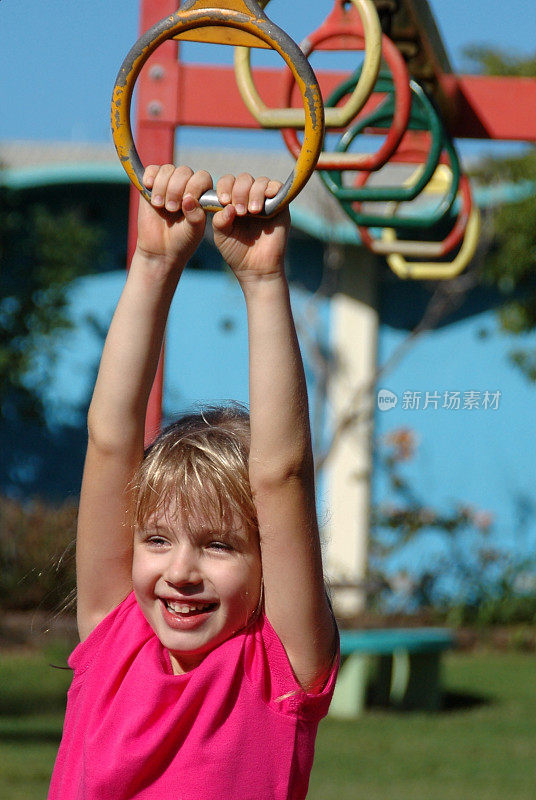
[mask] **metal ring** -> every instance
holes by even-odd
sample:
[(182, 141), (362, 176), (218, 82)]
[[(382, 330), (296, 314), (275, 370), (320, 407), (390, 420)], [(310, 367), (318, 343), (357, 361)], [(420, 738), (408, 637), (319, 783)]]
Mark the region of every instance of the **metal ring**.
[[(461, 170), (457, 153), (451, 140), (447, 138), (445, 152), (440, 159), (440, 163), (448, 163), (451, 169), (452, 177), (448, 190), (433, 211), (420, 215), (414, 214), (405, 217), (393, 215), (365, 213), (361, 211), (361, 202), (357, 200), (353, 203), (346, 201), (340, 201), (342, 206), (348, 215), (359, 225), (363, 225), (367, 227), (390, 227), (398, 229), (406, 229), (430, 228), (441, 222), (450, 211), (458, 193)], [(370, 173), (363, 173), (357, 177), (361, 181), (368, 179)]]
[[(342, 107), (327, 110), (325, 125), (331, 128), (344, 127), (362, 108), (371, 94), (379, 71), (381, 59), (381, 28), (378, 16), (372, 0), (351, 0), (362, 22), (366, 47), (361, 78), (348, 102)], [(237, 85), (244, 102), (253, 116), (263, 128), (304, 128), (304, 110), (290, 107), (276, 109), (267, 107), (260, 97), (255, 86), (251, 69), (250, 48), (236, 47), (234, 62)], [(305, 53), (307, 47), (308, 38), (300, 46)], [(343, 0), (337, 0), (336, 6), (344, 6)]]
[[(476, 205), (470, 214), (462, 244), (460, 250), (451, 262), (409, 262), (400, 254), (391, 254), (387, 256), (387, 261), (391, 270), (401, 278), (406, 278), (428, 280), (451, 279), (464, 270), (475, 254), (480, 234), (481, 224), (480, 213)], [(386, 236), (390, 239), (395, 232), (391, 229), (387, 229)]]
[[(440, 258), (446, 255), (458, 246), (464, 235), (473, 206), (473, 199), (469, 179), (464, 173), (460, 178), (459, 193), (461, 197), (460, 207), (454, 225), (442, 241), (401, 240), (396, 237), (386, 236), (386, 231), (395, 229), (382, 228), (382, 239), (374, 238), (367, 227), (358, 226), (363, 244), (370, 250), (376, 254), (385, 255), (396, 253), (406, 256), (424, 258)], [(427, 186), (424, 193), (437, 192), (445, 193), (452, 180), (452, 175), (448, 166), (442, 164), (437, 168), (436, 173)], [(410, 181), (415, 177), (411, 176)]]
[[(411, 107), (410, 77), (404, 60), (399, 50), (388, 37), (382, 35), (382, 52), (392, 77), (391, 91), (395, 99), (393, 113), (386, 139), (375, 154), (363, 154), (321, 151), (315, 169), (335, 170), (350, 169), (376, 170), (385, 164), (398, 146), (409, 124)], [(361, 79), (359, 70), (344, 82), (333, 92), (325, 103), (325, 115), (327, 120), (334, 106), (359, 83)], [(291, 153), (297, 158), (300, 146), (296, 130), (287, 128), (281, 131), (284, 140)], [(305, 41), (310, 46), (299, 45), (308, 57), (318, 43), (327, 39), (326, 35), (319, 39), (314, 34)], [(289, 74), (286, 85), (286, 98), (290, 105), (294, 83)], [(382, 87), (383, 72), (379, 74), (372, 93), (385, 91)], [(362, 34), (355, 32), (346, 35), (356, 39), (360, 44), (365, 42)]]
[[(425, 167), (418, 180), (406, 186), (370, 187), (366, 185), (371, 173), (367, 169), (364, 177), (358, 179), (355, 186), (343, 186), (341, 171), (320, 172), (321, 178), (334, 196), (341, 201), (369, 200), (374, 201), (396, 200), (401, 201), (414, 199), (424, 188), (431, 178), (438, 163), (445, 140), (445, 133), (440, 118), (433, 105), (420, 85), (411, 79), (409, 86), (414, 102), (411, 111), (408, 130), (429, 130), (432, 136), (430, 148), (424, 159)], [(337, 144), (337, 150), (346, 151), (355, 138), (365, 130), (388, 126), (390, 121), (390, 115), (381, 108), (375, 111), (368, 117), (359, 121), (342, 135)], [(329, 98), (329, 102), (338, 97), (339, 91)], [(396, 161), (397, 151), (391, 155), (391, 161)]]
[[(146, 199), (150, 200), (151, 193), (143, 184), (144, 169), (133, 141), (130, 119), (131, 100), (136, 80), (143, 66), (152, 53), (164, 42), (192, 29), (226, 27), (251, 33), (281, 55), (291, 70), (300, 88), (305, 108), (305, 136), (302, 150), (293, 170), (274, 198), (267, 198), (262, 213), (254, 216), (271, 217), (287, 206), (303, 187), (312, 173), (321, 149), (324, 132), (324, 120), (323, 105), (319, 86), (313, 71), (297, 44), (283, 31), (272, 23), (255, 3), (258, 12), (255, 17), (226, 8), (217, 10), (204, 8), (196, 9), (194, 3), (161, 20), (149, 29), (134, 45), (126, 57), (118, 73), (112, 99), (112, 134), (119, 158), (132, 183)], [(215, 211), (221, 209), (216, 192), (212, 190), (201, 196), (200, 203), (206, 210)]]

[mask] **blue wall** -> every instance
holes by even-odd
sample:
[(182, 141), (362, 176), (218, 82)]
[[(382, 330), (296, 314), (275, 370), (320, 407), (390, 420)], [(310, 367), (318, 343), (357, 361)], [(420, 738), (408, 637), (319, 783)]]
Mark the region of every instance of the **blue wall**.
[[(392, 411), (375, 411), (376, 442), (395, 428), (411, 428), (419, 442), (415, 457), (401, 467), (417, 496), (428, 506), (447, 512), (460, 502), (493, 515), (490, 537), (504, 550), (523, 555), (536, 553), (536, 508), (534, 485), (536, 431), (533, 412), (536, 390), (507, 359), (510, 348), (536, 345), (536, 336), (509, 338), (497, 330), (493, 310), (499, 299), (479, 288), (457, 311), (415, 342), (376, 388), (387, 388), (399, 398)], [(56, 205), (85, 202), (90, 218), (104, 225), (106, 258), (99, 274), (80, 278), (72, 285), (69, 300), (74, 329), (58, 337), (56, 365), (36, 364), (31, 380), (38, 382), (47, 407), (47, 425), (1, 420), (3, 456), (0, 465), (0, 489), (23, 498), (40, 495), (56, 500), (78, 494), (85, 446), (85, 417), (105, 334), (124, 281), (124, 273), (116, 268), (125, 259), (125, 231), (127, 188), (118, 186), (111, 215), (102, 206), (102, 192), (83, 186), (43, 192), (43, 200)], [(165, 388), (165, 415), (172, 416), (197, 401), (247, 400), (247, 340), (244, 302), (234, 278), (223, 270), (213, 249), (205, 243), (192, 267), (184, 275), (169, 320)], [(305, 311), (314, 303), (314, 339), (322, 351), (327, 352), (332, 312), (328, 298), (311, 298), (322, 277), (323, 244), (311, 236), (294, 232), (289, 249), (289, 272), (298, 327)], [(399, 280), (383, 268), (380, 287), (379, 365), (386, 364), (421, 318), (431, 292), (424, 284)], [(445, 550), (444, 538), (429, 532), (402, 551), (392, 563), (394, 569), (406, 568), (414, 573), (427, 569)], [(324, 435), (327, 417), (322, 390), (308, 353), (307, 337), (301, 337), (314, 419), (321, 421), (315, 428)], [(480, 407), (485, 392), (500, 392), (498, 408), (442, 408), (444, 392), (464, 392), (480, 392)], [(398, 503), (377, 460), (373, 478), (374, 503)], [(421, 393), (420, 408), (404, 408), (403, 392)], [(424, 408), (427, 393), (439, 393), (438, 407)]]
[[(78, 493), (85, 446), (86, 415), (105, 335), (125, 279), (124, 271), (81, 277), (72, 284), (69, 295), (70, 315), (74, 328), (58, 336), (55, 346), (57, 358), (51, 369), (48, 363), (36, 364), (29, 381), (37, 385), (46, 407), (46, 426), (3, 424), (4, 456), (0, 479), (3, 490), (18, 496), (42, 495), (58, 500)], [(197, 403), (211, 403), (232, 399), (248, 403), (248, 383), (247, 324), (243, 296), (234, 276), (220, 269), (189, 269), (184, 274), (170, 312), (166, 347), (164, 412), (169, 418)], [(312, 299), (309, 291), (293, 283), (290, 291), (298, 328), (307, 304), (314, 302), (317, 325), (314, 335), (324, 349), (329, 337), (329, 302), (325, 299)], [(316, 378), (304, 343), (303, 350), (313, 415), (324, 415), (323, 398), (317, 408)]]
[[(375, 425), (377, 442), (381, 442), (390, 431), (407, 427), (414, 432), (417, 444), (415, 457), (398, 467), (421, 501), (430, 508), (448, 513), (458, 504), (473, 506), (477, 511), (490, 512), (493, 520), (489, 533), (489, 545), (496, 545), (507, 555), (535, 557), (536, 549), (536, 496), (534, 479), (536, 463), (536, 389), (509, 360), (508, 355), (513, 348), (536, 346), (536, 336), (510, 337), (498, 330), (493, 310), (479, 311), (483, 299), (476, 296), (470, 314), (458, 313), (454, 319), (417, 339), (396, 365), (381, 378), (376, 390), (387, 389), (397, 395), (397, 404), (389, 410), (380, 410), (376, 404)], [(393, 569), (406, 569), (411, 572), (425, 572), (450, 551), (446, 538), (429, 530), (392, 559)], [(392, 324), (382, 324), (379, 339), (379, 363), (385, 365), (409, 335), (401, 321), (393, 291), (384, 314)], [(373, 502), (397, 505), (400, 501), (389, 487), (386, 472), (377, 464), (373, 485)], [(445, 393), (461, 392), (460, 408), (444, 408)], [(485, 407), (484, 394), (500, 392), (498, 407)], [(467, 392), (477, 392), (478, 408), (463, 407)], [(425, 407), (427, 392), (440, 399)], [(411, 402), (404, 407), (404, 392)], [(415, 393), (421, 392), (418, 408)]]
[[(462, 317), (419, 338), (396, 366), (383, 376), (378, 388), (388, 388), (399, 397), (395, 409), (375, 412), (376, 441), (395, 428), (410, 427), (419, 440), (415, 458), (402, 468), (421, 499), (430, 506), (447, 510), (459, 501), (494, 514), (494, 531), (502, 543), (527, 552), (536, 545), (536, 508), (534, 488), (536, 430), (535, 418), (536, 390), (508, 360), (508, 350), (521, 344), (520, 338), (510, 339), (497, 330), (492, 310)], [(119, 271), (77, 279), (70, 291), (73, 330), (62, 334), (57, 343), (58, 360), (50, 373), (41, 374), (37, 365), (34, 380), (45, 378), (42, 393), (46, 403), (48, 428), (40, 431), (28, 425), (15, 429), (4, 423), (4, 471), (1, 477), (4, 489), (27, 496), (36, 493), (60, 498), (78, 491), (85, 436), (85, 416), (106, 330), (125, 279)], [(247, 335), (244, 303), (238, 284), (229, 273), (213, 270), (190, 270), (185, 273), (171, 311), (167, 337), (165, 395), (165, 412), (169, 417), (196, 402), (231, 399), (247, 402)], [(329, 339), (330, 307), (328, 299), (311, 300), (311, 292), (293, 285), (293, 302), (299, 326), (306, 303), (315, 302), (316, 336), (322, 348)], [(442, 409), (444, 392), (462, 392), (480, 392), (481, 406), (484, 391), (501, 392), (497, 409)], [(407, 329), (383, 323), (380, 328), (379, 363), (384, 364), (407, 337)], [(324, 416), (324, 406), (315, 407), (319, 385), (303, 344), (313, 415)], [(393, 502), (383, 473), (377, 469), (373, 484), (374, 502)], [(403, 408), (403, 392), (421, 393), (420, 408)], [(427, 392), (440, 394), (439, 408), (424, 407)], [(428, 559), (428, 551), (408, 551), (408, 563)], [(536, 345), (536, 337), (526, 337), (526, 343)]]

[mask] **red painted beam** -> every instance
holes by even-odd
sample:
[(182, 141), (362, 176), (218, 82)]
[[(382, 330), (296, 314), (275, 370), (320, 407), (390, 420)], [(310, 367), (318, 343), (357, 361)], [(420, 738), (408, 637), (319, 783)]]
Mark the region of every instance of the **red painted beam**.
[(446, 95), (453, 99), (453, 112), (450, 127), (454, 135), (463, 138), (523, 141), (536, 141), (536, 79), (530, 78), (475, 76), (469, 75), (453, 76), (445, 75), (439, 80)]
[[(525, 78), (442, 75), (441, 87), (448, 99), (452, 111), (446, 123), (453, 137), (524, 141), (536, 141), (536, 79)], [(212, 66), (178, 62), (172, 70), (178, 72), (178, 98), (172, 97), (166, 81), (152, 80), (143, 86), (143, 96), (140, 88), (140, 119), (157, 124), (162, 122), (179, 125), (254, 129), (260, 127), (244, 105), (237, 88), (232, 67), (225, 65)], [(267, 105), (273, 107), (280, 106), (283, 93), (282, 82), (283, 71), (271, 68), (259, 69), (254, 72), (258, 89)], [(324, 98), (328, 96), (338, 84), (348, 76), (347, 72), (317, 71)], [(159, 103), (162, 110), (160, 116), (150, 115), (150, 109), (158, 108)]]

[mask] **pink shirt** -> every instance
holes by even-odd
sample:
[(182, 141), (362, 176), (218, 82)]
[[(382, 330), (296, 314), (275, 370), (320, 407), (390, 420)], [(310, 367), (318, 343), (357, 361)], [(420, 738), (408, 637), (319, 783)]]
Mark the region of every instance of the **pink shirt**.
[(306, 796), (318, 723), (328, 710), (337, 672), (336, 664), (322, 693), (305, 694), (295, 679), (282, 644), (265, 616), (215, 649), (191, 673), (173, 675), (169, 656), (147, 623), (132, 594), (97, 626), (87, 639), (75, 649), (68, 662), (75, 672), (69, 692), (63, 736), (52, 778), (48, 800), (262, 800), (302, 800)]

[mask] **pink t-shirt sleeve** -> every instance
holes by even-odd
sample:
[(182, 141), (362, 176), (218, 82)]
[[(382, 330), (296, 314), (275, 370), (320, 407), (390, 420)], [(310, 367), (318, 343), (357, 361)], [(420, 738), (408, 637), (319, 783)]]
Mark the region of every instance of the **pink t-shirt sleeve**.
[(263, 685), (265, 699), (273, 709), (283, 713), (319, 721), (327, 714), (334, 690), (339, 664), (339, 649), (337, 640), (337, 651), (328, 677), (321, 691), (307, 692), (301, 687), (294, 674), (287, 654), (276, 632), (266, 617), (262, 616), (259, 621), (255, 636), (260, 639), (262, 646), (255, 646), (253, 659), (247, 672), (251, 682)]
[(77, 645), (68, 659), (68, 663), (74, 673), (73, 680), (83, 674), (91, 664), (100, 647), (109, 636), (113, 636), (114, 629), (119, 633), (126, 616), (130, 614), (135, 621), (137, 615), (131, 613), (137, 605), (134, 593), (132, 592), (98, 624), (84, 641)]

